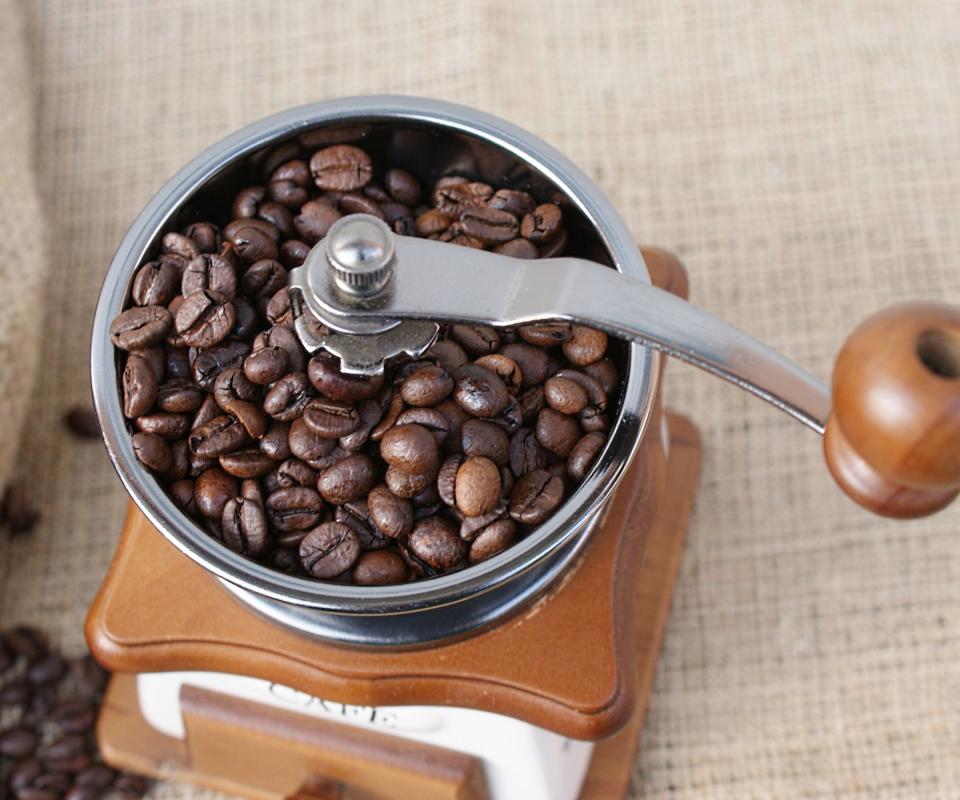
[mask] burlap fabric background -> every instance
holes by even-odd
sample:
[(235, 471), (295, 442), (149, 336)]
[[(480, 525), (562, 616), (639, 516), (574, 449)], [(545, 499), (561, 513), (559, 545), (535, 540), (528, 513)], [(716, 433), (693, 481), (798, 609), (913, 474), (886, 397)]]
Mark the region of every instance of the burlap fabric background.
[[(110, 556), (127, 500), (99, 445), (69, 440), (59, 425), (64, 408), (88, 400), (87, 339), (100, 280), (122, 232), (158, 186), (198, 150), (248, 121), (293, 104), (337, 95), (387, 91), (429, 95), (468, 103), (511, 119), (557, 145), (600, 181), (640, 239), (677, 250), (690, 268), (695, 300), (783, 350), (824, 378), (844, 336), (861, 315), (905, 296), (960, 298), (960, 6), (942, 2), (699, 3), (687, 0), (602, 4), (300, 2), (174, 0), (153, 6), (124, 0), (47, 1), (23, 7), (38, 116), (39, 185), (49, 221), (53, 278), (45, 311), (2, 352), (26, 353), (23, 343), (43, 325), (43, 358), (17, 466), (43, 505), (44, 521), (30, 539), (0, 543), (2, 621), (32, 621), (52, 628), (67, 648), (81, 648), (81, 621)], [(704, 475), (636, 771), (635, 792), (642, 797), (960, 797), (960, 546), (956, 509), (926, 522), (888, 525), (856, 509), (834, 489), (823, 467), (817, 438), (756, 401), (687, 368), (673, 366), (666, 385), (670, 404), (697, 419), (708, 447)], [(30, 224), (25, 203), (9, 203), (20, 155), (2, 154), (5, 227), (0, 244)], [(11, 317), (4, 306), (14, 287), (10, 259), (0, 258), (0, 332)], [(25, 103), (26, 81), (4, 80), (14, 102)], [(158, 787), (159, 797), (194, 796), (191, 788)]]

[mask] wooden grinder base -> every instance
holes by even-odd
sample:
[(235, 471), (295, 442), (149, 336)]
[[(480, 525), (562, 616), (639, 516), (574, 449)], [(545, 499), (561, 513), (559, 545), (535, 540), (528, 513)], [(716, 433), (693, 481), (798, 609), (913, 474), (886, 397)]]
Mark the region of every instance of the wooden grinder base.
[(656, 413), (646, 440), (611, 502), (609, 513), (570, 572), (530, 608), (481, 635), (424, 650), (384, 653), (331, 646), (260, 618), (233, 599), (213, 577), (166, 542), (135, 508), (131, 510), (109, 574), (88, 616), (87, 638), (96, 657), (117, 673), (109, 688), (97, 730), (105, 759), (119, 767), (167, 779), (182, 780), (254, 798), (486, 798), (479, 758), (186, 686), (180, 695), (188, 737), (184, 741), (162, 735), (142, 720), (136, 703), (135, 672), (173, 670), (215, 670), (265, 678), (334, 701), (364, 705), (416, 704), (472, 707), (513, 716), (572, 737), (599, 740), (581, 797), (585, 800), (622, 797), (627, 791), (699, 472), (701, 447), (695, 427), (684, 418), (668, 414), (669, 461), (664, 456)]

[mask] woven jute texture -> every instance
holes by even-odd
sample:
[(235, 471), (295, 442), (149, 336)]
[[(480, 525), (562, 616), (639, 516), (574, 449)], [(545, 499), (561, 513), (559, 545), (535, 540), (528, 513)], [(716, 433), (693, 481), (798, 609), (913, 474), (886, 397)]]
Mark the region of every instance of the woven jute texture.
[[(41, 329), (44, 352), (16, 467), (43, 509), (43, 521), (31, 537), (0, 544), (2, 620), (42, 623), (69, 649), (81, 648), (83, 612), (105, 571), (127, 500), (99, 445), (68, 439), (59, 422), (65, 407), (88, 400), (88, 338), (96, 296), (112, 252), (133, 217), (167, 177), (202, 148), (248, 121), (297, 103), (354, 93), (399, 92), (457, 100), (509, 118), (558, 146), (600, 182), (640, 240), (676, 250), (689, 266), (695, 301), (786, 352), (823, 379), (846, 333), (869, 311), (907, 297), (960, 299), (960, 5), (941, 2), (778, 2), (655, 0), (643, 3), (289, 2), (171, 0), (154, 5), (116, 0), (39, 0), (26, 6), (29, 75), (18, 69), (3, 26), (0, 130), (15, 153), (4, 152), (0, 273), (0, 398), (11, 394), (8, 359), (25, 357)], [(882, 523), (854, 507), (830, 484), (817, 437), (760, 403), (691, 369), (673, 365), (665, 387), (670, 406), (693, 416), (705, 435), (705, 469), (638, 761), (634, 791), (644, 798), (960, 797), (960, 545), (956, 509), (915, 524)], [(47, 217), (53, 275), (42, 311), (30, 304), (30, 321), (6, 309), (17, 280), (7, 249), (33, 254), (28, 184), (15, 183), (29, 148), (9, 112), (26, 106), (31, 82), (36, 90), (38, 181)], [(2, 407), (4, 448), (16, 434), (17, 409)], [(158, 797), (197, 796), (192, 788), (162, 786)]]

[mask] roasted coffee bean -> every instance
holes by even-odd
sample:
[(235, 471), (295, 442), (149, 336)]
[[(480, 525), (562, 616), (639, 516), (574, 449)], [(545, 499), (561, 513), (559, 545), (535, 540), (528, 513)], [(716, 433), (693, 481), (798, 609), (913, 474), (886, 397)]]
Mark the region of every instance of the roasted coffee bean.
[(544, 386), (544, 398), (551, 408), (564, 414), (577, 414), (585, 408), (589, 401), (586, 390), (578, 383), (568, 378), (555, 376), (549, 379)]
[(321, 461), (333, 451), (337, 443), (335, 439), (320, 435), (306, 424), (302, 417), (294, 420), (290, 428), (288, 442), (290, 452), (298, 458), (316, 468), (320, 468)]
[(390, 466), (409, 474), (435, 474), (439, 464), (439, 450), (435, 438), (427, 429), (419, 425), (409, 424), (392, 427), (383, 437), (380, 443), (380, 455)]
[(174, 481), (186, 478), (190, 472), (191, 459), (191, 455), (188, 444), (187, 439), (178, 439), (170, 444), (172, 459), (171, 467), (165, 477), (171, 481)]
[(324, 508), (322, 499), (316, 491), (310, 488), (301, 486), (295, 486), (278, 489), (266, 498), (266, 509), (270, 522), (277, 531), (306, 530), (316, 525), (320, 520)]
[(547, 467), (547, 453), (537, 440), (535, 433), (531, 429), (521, 428), (514, 435), (510, 443), (510, 453), (509, 457), (510, 467), (514, 476), (518, 478), (529, 472)]
[(449, 434), (450, 424), (448, 418), (438, 410), (434, 408), (415, 407), (404, 410), (397, 418), (396, 425), (419, 425), (432, 433), (438, 445), (443, 446)]
[(619, 375), (616, 367), (613, 361), (609, 358), (605, 358), (583, 367), (583, 372), (598, 381), (608, 396), (614, 393), (619, 383)]
[(294, 235), (293, 216), (292, 210), (282, 203), (275, 201), (271, 198), (265, 202), (261, 203), (257, 213), (257, 217), (273, 225), (284, 239)]
[(509, 459), (510, 449), (510, 440), (502, 428), (492, 422), (476, 419), (469, 419), (463, 423), (461, 430), (461, 450), (466, 457), (485, 457), (493, 461), (499, 466), (505, 465)]
[(517, 524), (511, 519), (499, 519), (482, 529), (475, 537), (470, 546), (468, 557), (471, 564), (479, 563), (501, 552), (511, 545), (517, 539)]
[(279, 261), (271, 259), (264, 259), (254, 263), (246, 270), (240, 283), (240, 291), (249, 298), (254, 299), (264, 296), (270, 297), (280, 289), (287, 286), (287, 271)]
[(309, 187), (312, 182), (312, 177), (306, 161), (297, 158), (286, 161), (275, 168), (270, 174), (268, 183), (280, 180), (285, 180), (290, 181), (296, 185), (304, 187)]
[(236, 320), (235, 308), (226, 296), (216, 291), (207, 289), (194, 292), (186, 296), (176, 313), (175, 322), (176, 331), (185, 343), (191, 347), (208, 348), (224, 340), (229, 334)]
[(500, 353), (496, 353), (479, 357), (475, 363), (492, 371), (502, 380), (511, 394), (517, 394), (523, 382), (522, 373), (517, 363), (507, 356)]
[(466, 412), (478, 417), (488, 418), (496, 416), (506, 408), (510, 400), (510, 396), (505, 384), (496, 374), (484, 367), (473, 364), (467, 364), (456, 371), (454, 375), (456, 382), (453, 398)]
[(365, 500), (349, 502), (336, 508), (334, 516), (335, 521), (344, 523), (354, 531), (363, 550), (377, 550), (388, 546), (392, 543), (391, 539), (378, 530), (371, 517)]
[(285, 287), (272, 296), (266, 306), (266, 316), (271, 325), (287, 327), (292, 330), (293, 324), (292, 308), (288, 290)]
[(306, 462), (296, 458), (289, 458), (276, 467), (276, 476), (279, 488), (297, 486), (315, 487), (319, 471)]
[(181, 294), (186, 297), (198, 291), (209, 290), (214, 291), (231, 300), (237, 291), (237, 278), (235, 269), (228, 259), (219, 254), (201, 254), (189, 262), (183, 274), (181, 282)]
[(278, 257), (279, 262), (288, 270), (301, 266), (309, 254), (310, 246), (304, 242), (290, 239), (282, 243)]
[(167, 378), (186, 377), (190, 375), (189, 366), (188, 351), (184, 349), (170, 348), (161, 345), (137, 351), (137, 354), (145, 358), (153, 371), (160, 384)]
[(333, 505), (339, 505), (366, 497), (377, 481), (377, 471), (373, 459), (363, 454), (354, 454), (338, 462), (321, 473), (317, 483), (317, 488), (324, 500)]
[(574, 481), (580, 482), (585, 477), (603, 446), (606, 438), (602, 432), (590, 432), (581, 438), (570, 452), (566, 466), (568, 476)]
[(196, 507), (194, 500), (194, 481), (188, 478), (174, 481), (168, 488), (168, 492), (176, 504), (187, 513), (192, 516), (198, 513)]
[(291, 372), (305, 372), (307, 360), (303, 349), (296, 334), (286, 327), (280, 326), (274, 326), (257, 335), (253, 343), (252, 353), (271, 347), (278, 347), (284, 350), (288, 356), (289, 368)]
[(308, 377), (302, 372), (290, 372), (274, 384), (264, 398), (263, 403), (263, 410), (277, 421), (290, 422), (301, 416), (311, 400)]
[(574, 382), (584, 390), (587, 398), (587, 402), (581, 412), (581, 422), (588, 411), (592, 417), (606, 410), (607, 404), (607, 394), (599, 381), (582, 371), (568, 368), (558, 371), (550, 380), (561, 380)]
[(258, 445), (261, 451), (274, 461), (282, 461), (290, 457), (292, 452), (289, 446), (289, 439), (290, 427), (287, 423), (272, 421), (263, 437), (259, 441)]
[(358, 411), (352, 403), (324, 398), (314, 398), (306, 406), (303, 412), (303, 419), (309, 429), (320, 436), (333, 439), (338, 439), (356, 430), (360, 424), (360, 419)]
[(392, 493), (386, 485), (380, 484), (370, 491), (367, 500), (370, 517), (380, 532), (394, 539), (398, 539), (409, 533), (413, 526), (413, 510), (409, 501)]
[(549, 241), (559, 233), (562, 225), (562, 214), (558, 206), (552, 203), (547, 203), (537, 206), (534, 210), (523, 217), (520, 227), (521, 236), (535, 243), (541, 243)]
[(429, 209), (415, 219), (415, 229), (418, 235), (425, 237), (437, 236), (445, 231), (452, 224), (452, 218), (446, 214), (434, 209)]
[(237, 480), (218, 467), (205, 469), (197, 478), (194, 487), (194, 500), (198, 511), (206, 518), (219, 521), (222, 519), (223, 510), (228, 501), (238, 495), (238, 484)]
[(462, 346), (467, 353), (475, 357), (495, 352), (500, 346), (499, 336), (493, 327), (477, 325), (453, 324), (450, 329), (450, 337)]
[(493, 250), (496, 253), (514, 258), (529, 260), (537, 259), (540, 255), (536, 246), (528, 240), (521, 238), (516, 238), (496, 246)]
[(211, 223), (205, 222), (198, 222), (190, 225), (184, 230), (184, 235), (193, 240), (199, 251), (205, 253), (212, 253), (217, 252), (221, 245), (221, 241), (219, 228)]
[(460, 512), (469, 517), (480, 516), (489, 512), (496, 506), (500, 496), (501, 486), (500, 471), (494, 462), (484, 457), (468, 457), (460, 467), (455, 478), (455, 503)]
[(250, 345), (246, 342), (236, 341), (227, 341), (212, 347), (191, 351), (191, 373), (198, 386), (207, 391), (212, 391), (215, 379), (223, 370), (233, 367), (241, 366), (250, 349)]
[[(276, 259), (278, 255), (278, 234), (273, 226), (260, 220), (242, 220), (242, 225), (232, 228), (228, 226), (224, 232), (230, 231), (228, 237), (232, 243), (239, 258), (245, 264), (252, 264), (262, 259)], [(273, 236), (269, 230), (274, 231)]]
[(419, 520), (407, 540), (408, 547), (417, 557), (435, 569), (444, 570), (457, 566), (462, 560), (465, 554), (465, 546), (453, 524), (446, 519), (438, 516), (433, 516)]
[(170, 260), (149, 262), (141, 267), (135, 275), (131, 291), (131, 298), (137, 306), (166, 306), (177, 295), (180, 282), (180, 274)]
[(237, 294), (232, 300), (237, 318), (229, 336), (234, 339), (247, 340), (252, 339), (260, 328), (260, 320), (257, 312), (246, 298)]
[(172, 253), (188, 260), (194, 258), (200, 253), (196, 243), (186, 236), (175, 232), (170, 232), (165, 234), (162, 240), (162, 249), (164, 253)]
[(51, 710), (49, 719), (67, 733), (76, 734), (84, 733), (92, 729), (96, 720), (96, 713), (95, 709), (88, 700), (75, 697), (63, 700), (56, 704)]
[(443, 370), (449, 374), (459, 367), (467, 363), (468, 359), (467, 355), (461, 346), (454, 341), (449, 339), (435, 342), (424, 354), (424, 358), (436, 362)]
[(308, 375), (312, 384), (320, 394), (333, 400), (354, 402), (374, 397), (383, 384), (382, 376), (368, 377), (341, 373), (338, 358), (322, 355), (311, 358), (308, 364)]
[(12, 536), (29, 533), (40, 519), (40, 513), (31, 505), (29, 493), (26, 486), (23, 482), (16, 481), (8, 484), (4, 491), (0, 507), (0, 525), (6, 526)]
[(267, 187), (267, 196), (270, 201), (277, 203), (292, 211), (296, 211), (309, 200), (309, 193), (307, 189), (293, 181), (284, 179), (271, 180)]
[(38, 738), (33, 731), (25, 727), (14, 727), (0, 734), (0, 755), (16, 759), (24, 758), (32, 754), (38, 743)]
[(466, 209), (485, 206), (486, 201), (493, 195), (493, 187), (485, 183), (460, 180), (441, 179), (435, 186), (431, 198), (434, 206), (440, 211), (457, 220)]
[(408, 568), (402, 557), (394, 550), (377, 549), (368, 551), (361, 554), (351, 572), (351, 576), (354, 583), (360, 585), (390, 585), (404, 582), (408, 575)]
[(410, 499), (424, 491), (433, 481), (433, 473), (429, 472), (419, 473), (411, 473), (394, 466), (389, 466), (384, 475), (385, 484), (391, 492), (399, 497)]
[(465, 516), (458, 510), (454, 509), (460, 521), (459, 535), (464, 542), (470, 542), (485, 528), (492, 523), (505, 517), (507, 513), (505, 503), (501, 500), (495, 507), (485, 514), (471, 517)]
[(264, 508), (257, 502), (240, 496), (229, 500), (224, 507), (221, 522), (224, 543), (234, 552), (255, 558), (263, 554), (268, 547), (268, 523)]
[(115, 781), (112, 788), (119, 800), (138, 800), (143, 797), (147, 791), (149, 784), (147, 780), (141, 776), (129, 774), (122, 774)]
[(33, 663), (48, 653), (49, 649), (44, 634), (36, 628), (28, 626), (17, 626), (3, 634), (3, 641), (6, 647), (16, 656), (24, 658), (28, 663)]
[(568, 240), (568, 235), (566, 229), (561, 229), (558, 234), (548, 241), (539, 245), (539, 258), (544, 259), (555, 258), (565, 253)]
[(244, 427), (236, 418), (229, 414), (221, 414), (200, 427), (193, 429), (188, 437), (188, 441), (191, 452), (203, 458), (215, 458), (234, 451), (238, 449), (249, 441), (249, 437)]
[(436, 486), (441, 499), (447, 506), (454, 507), (456, 503), (455, 496), (456, 476), (460, 467), (464, 462), (466, 458), (462, 453), (456, 453), (447, 457), (442, 464), (438, 472)]
[(358, 192), (349, 192), (341, 196), (338, 203), (338, 210), (345, 214), (352, 214), (359, 213), (371, 215), (381, 219), (385, 220), (385, 216), (377, 202), (370, 198)]
[(518, 479), (511, 494), (509, 505), (509, 516), (519, 522), (530, 525), (538, 524), (546, 519), (560, 504), (563, 498), (564, 488), (563, 480), (542, 469), (538, 469), (524, 475)]
[(604, 357), (607, 348), (608, 338), (606, 333), (593, 328), (578, 325), (573, 327), (572, 337), (563, 344), (564, 355), (576, 366), (585, 366), (595, 363)]
[(254, 478), (264, 475), (276, 466), (275, 462), (257, 448), (232, 452), (219, 457), (220, 466), (229, 474), (239, 478)]
[(206, 395), (203, 402), (194, 416), (191, 426), (191, 431), (196, 430), (222, 414), (222, 410), (211, 395)]
[(214, 399), (223, 410), (230, 411), (232, 406), (238, 401), (256, 402), (259, 398), (261, 390), (258, 386), (248, 379), (240, 368), (232, 367), (222, 371), (217, 377), (214, 383), (213, 392)]
[(153, 471), (159, 473), (166, 473), (171, 467), (173, 462), (170, 447), (164, 439), (156, 434), (137, 432), (132, 435), (131, 441), (135, 455), (140, 462)]
[[(207, 395), (189, 379), (177, 378), (169, 381), (158, 388), (155, 397), (156, 404), (162, 411), (177, 414), (190, 414), (196, 412), (202, 405)], [(126, 385), (126, 370), (123, 378)]]
[(406, 377), (401, 386), (401, 395), (406, 403), (412, 406), (433, 406), (437, 404), (449, 395), (453, 389), (454, 383), (445, 370), (438, 366), (428, 365), (418, 369)]
[(64, 423), (71, 434), (80, 439), (95, 439), (100, 437), (100, 427), (96, 413), (90, 406), (78, 405), (69, 409), (64, 417)]
[(145, 433), (155, 434), (169, 440), (178, 439), (186, 435), (190, 430), (190, 418), (185, 415), (161, 411), (136, 417), (135, 424), (137, 429)]
[(49, 653), (33, 663), (27, 671), (26, 676), (28, 681), (34, 686), (40, 686), (52, 683), (58, 680), (66, 672), (66, 663), (58, 654)]
[(606, 415), (594, 407), (588, 406), (579, 414), (580, 425), (583, 431), (587, 433), (592, 432), (606, 432), (609, 428), (609, 421)]
[(324, 237), (332, 226), (342, 215), (327, 198), (323, 198), (304, 203), (299, 214), (294, 217), (293, 224), (298, 235), (308, 243), (315, 243)]
[(573, 327), (570, 323), (558, 321), (521, 326), (518, 331), (521, 338), (527, 343), (540, 347), (549, 347), (562, 344), (571, 338)]
[(315, 578), (331, 578), (341, 574), (352, 567), (359, 557), (361, 549), (356, 535), (347, 525), (337, 522), (327, 522), (309, 532), (300, 544), (299, 552), (304, 569)]
[(347, 192), (362, 188), (372, 177), (373, 169), (369, 154), (357, 147), (345, 144), (337, 144), (315, 152), (309, 161), (309, 167), (315, 183), (320, 190)]
[(460, 216), (460, 223), (467, 235), (475, 237), (485, 244), (503, 244), (517, 237), (519, 230), (519, 224), (517, 219), (512, 213), (487, 206), (467, 207)]
[(486, 203), (490, 208), (502, 210), (508, 212), (518, 219), (533, 211), (537, 205), (535, 198), (529, 192), (507, 189), (500, 189), (495, 192)]
[(549, 357), (543, 349), (526, 343), (515, 343), (504, 345), (500, 350), (500, 354), (509, 358), (517, 364), (521, 372), (521, 388), (527, 388), (540, 385), (546, 380), (549, 366)]
[(385, 433), (394, 426), (400, 414), (404, 409), (405, 405), (403, 400), (399, 393), (392, 395), (386, 410), (379, 423), (377, 423), (371, 431), (370, 436), (371, 441), (380, 441)]
[(551, 408), (544, 408), (538, 415), (535, 429), (538, 442), (550, 452), (562, 457), (566, 457), (582, 435), (581, 429), (576, 419), (556, 411)]
[(150, 305), (139, 307), (133, 307), (119, 314), (111, 323), (109, 330), (112, 343), (120, 349), (130, 351), (143, 350), (162, 342), (173, 327), (173, 320), (169, 311), (161, 306)]
[(415, 177), (406, 170), (394, 168), (386, 171), (383, 177), (385, 189), (396, 202), (412, 207), (419, 204), (422, 194), (421, 186)]
[(347, 450), (357, 450), (364, 446), (368, 440), (371, 432), (374, 427), (381, 419), (383, 415), (383, 409), (378, 401), (372, 399), (360, 401), (357, 405), (358, 413), (360, 417), (360, 425), (354, 431), (339, 439), (340, 446)]

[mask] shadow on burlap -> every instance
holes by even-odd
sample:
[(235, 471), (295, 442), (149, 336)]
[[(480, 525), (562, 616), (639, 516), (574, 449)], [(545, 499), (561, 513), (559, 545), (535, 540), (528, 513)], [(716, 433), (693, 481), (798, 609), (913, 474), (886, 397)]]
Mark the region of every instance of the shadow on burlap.
[[(31, 343), (42, 330), (43, 357), (14, 471), (29, 482), (45, 516), (32, 537), (0, 544), (0, 620), (41, 623), (69, 650), (81, 649), (83, 613), (106, 568), (124, 512), (125, 496), (100, 447), (66, 438), (59, 420), (67, 406), (88, 400), (87, 351), (94, 303), (110, 256), (130, 221), (164, 180), (203, 147), (247, 122), (290, 105), (337, 95), (381, 91), (428, 95), (464, 102), (509, 118), (558, 146), (598, 181), (621, 210), (639, 240), (677, 250), (690, 268), (694, 300), (777, 347), (823, 378), (846, 332), (868, 311), (908, 296), (960, 298), (960, 38), (960, 9), (955, 4), (882, 2), (742, 3), (553, 4), (536, 12), (515, 3), (226, 2), (145, 4), (41, 1), (25, 6), (29, 69), (0, 95), (6, 109), (27, 107), (26, 86), (36, 86), (38, 183), (48, 219), (50, 278), (47, 302), (28, 319), (6, 311), (15, 274), (9, 257), (0, 260), (0, 350), (4, 355), (0, 398), (10, 398), (9, 359), (29, 361)], [(708, 447), (704, 475), (637, 766), (635, 793), (644, 797), (956, 797), (960, 792), (957, 740), (960, 673), (960, 557), (955, 510), (923, 522), (895, 524), (874, 520), (838, 495), (822, 466), (817, 438), (753, 400), (690, 369), (673, 365), (665, 389), (671, 406), (696, 418)], [(11, 235), (26, 236), (34, 216), (9, 177), (25, 162), (5, 157), (0, 207), (21, 216), (4, 216), (3, 253)], [(161, 786), (158, 797), (198, 796), (191, 788)], [(8, 445), (18, 415), (3, 408)], [(42, 265), (30, 258), (31, 277), (40, 278)]]

